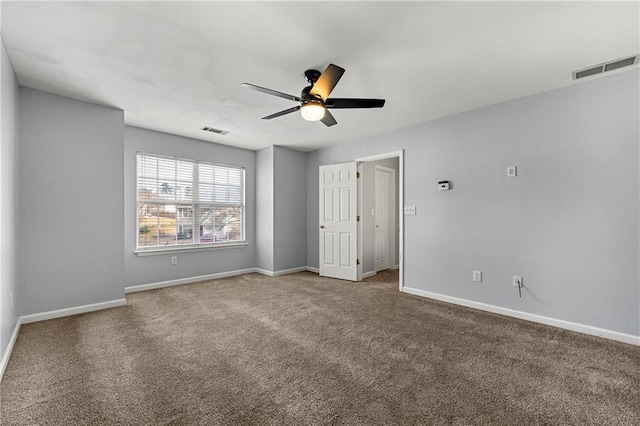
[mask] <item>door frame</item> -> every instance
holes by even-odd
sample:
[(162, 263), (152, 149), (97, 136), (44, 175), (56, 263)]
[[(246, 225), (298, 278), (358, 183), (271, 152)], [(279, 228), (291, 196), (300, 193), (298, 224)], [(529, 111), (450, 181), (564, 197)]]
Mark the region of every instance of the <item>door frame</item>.
[[(354, 161), (358, 163), (357, 168), (362, 177), (362, 163), (394, 158), (398, 158), (399, 167), (397, 179), (398, 179), (398, 219), (399, 229), (398, 233), (399, 241), (399, 249), (397, 262), (399, 267), (399, 291), (403, 291), (404, 283), (404, 216), (403, 212), (404, 200), (404, 150), (398, 150), (369, 156), (356, 158)], [(363, 259), (363, 245), (362, 240), (363, 236), (362, 227), (362, 222), (358, 222), (358, 255), (359, 259)], [(361, 184), (361, 178), (358, 182), (358, 213), (362, 218), (362, 206), (361, 199), (362, 195)], [(362, 274), (362, 261), (358, 267), (358, 279), (361, 280)]]

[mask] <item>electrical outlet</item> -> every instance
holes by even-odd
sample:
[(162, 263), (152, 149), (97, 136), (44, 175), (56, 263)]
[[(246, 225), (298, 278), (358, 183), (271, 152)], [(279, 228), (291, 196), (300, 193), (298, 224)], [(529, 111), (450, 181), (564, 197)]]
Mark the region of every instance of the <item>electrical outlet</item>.
[(517, 175), (517, 166), (508, 166), (507, 169), (507, 177), (516, 177)]
[(177, 256), (172, 256), (171, 259), (171, 264), (173, 265), (177, 265), (178, 261), (177, 263)]
[(480, 271), (473, 271), (473, 281), (476, 282), (482, 282), (482, 272)]
[(515, 276), (514, 274), (513, 279), (513, 284), (511, 284), (515, 287), (523, 287), (523, 277), (521, 276)]

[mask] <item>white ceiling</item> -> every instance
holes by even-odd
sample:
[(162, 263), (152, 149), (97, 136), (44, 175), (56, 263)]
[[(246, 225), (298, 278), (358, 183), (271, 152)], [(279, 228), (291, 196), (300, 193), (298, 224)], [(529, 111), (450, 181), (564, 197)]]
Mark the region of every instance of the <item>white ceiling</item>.
[[(3, 38), (20, 85), (124, 109), (126, 124), (256, 150), (275, 144), (308, 151), (496, 103), (573, 84), (571, 72), (592, 65), (640, 53), (638, 1), (616, 3), (574, 2), (255, 2), (1, 2)], [(339, 124), (329, 128), (319, 123), (306, 122), (296, 113), (271, 120), (260, 120), (264, 116), (296, 105), (292, 102), (239, 87), (243, 81), (297, 95), (306, 84), (302, 73), (309, 68), (323, 69), (331, 62), (347, 70), (331, 96), (384, 98), (387, 102), (383, 109), (332, 111)], [(213, 135), (199, 129), (205, 125), (230, 131), (228, 136)]]

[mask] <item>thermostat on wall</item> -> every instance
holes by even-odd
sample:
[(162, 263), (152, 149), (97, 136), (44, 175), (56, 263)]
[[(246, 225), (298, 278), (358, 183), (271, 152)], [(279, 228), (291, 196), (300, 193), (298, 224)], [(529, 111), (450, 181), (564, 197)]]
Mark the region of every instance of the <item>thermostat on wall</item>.
[(450, 189), (450, 186), (449, 181), (439, 181), (438, 184), (438, 189), (441, 191), (446, 191)]

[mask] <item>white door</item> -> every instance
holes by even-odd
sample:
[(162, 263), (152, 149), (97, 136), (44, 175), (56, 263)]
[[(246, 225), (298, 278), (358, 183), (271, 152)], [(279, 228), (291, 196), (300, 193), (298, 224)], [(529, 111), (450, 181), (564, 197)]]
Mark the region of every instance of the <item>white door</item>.
[(390, 259), (391, 249), (390, 251), (392, 227), (391, 216), (391, 199), (393, 178), (393, 169), (391, 169), (379, 166), (375, 166), (375, 248), (375, 270), (378, 271), (389, 269), (392, 265)]
[(358, 270), (357, 259), (357, 167), (355, 162), (335, 165), (321, 166), (319, 173), (319, 256), (319, 272), (321, 276), (357, 281)]

